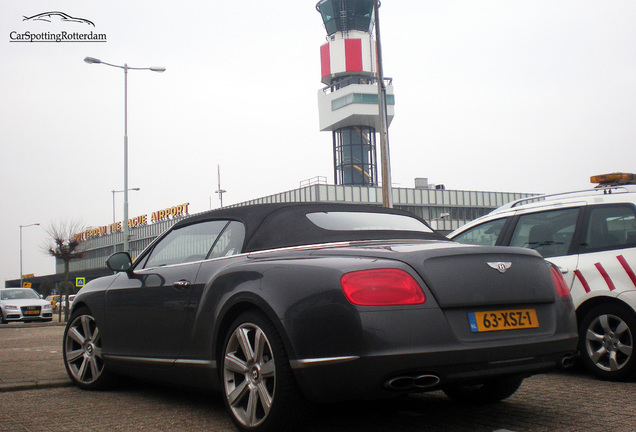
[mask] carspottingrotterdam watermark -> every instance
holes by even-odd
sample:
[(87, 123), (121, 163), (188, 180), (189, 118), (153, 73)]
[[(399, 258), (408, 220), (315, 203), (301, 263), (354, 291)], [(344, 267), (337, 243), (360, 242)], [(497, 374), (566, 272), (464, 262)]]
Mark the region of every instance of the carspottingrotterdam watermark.
[(31, 16), (24, 16), (22, 22), (35, 23), (39, 22), (60, 24), (64, 26), (72, 26), (76, 28), (72, 30), (38, 31), (32, 29), (26, 30), (14, 30), (9, 33), (9, 42), (22, 43), (66, 43), (107, 42), (107, 34), (96, 32), (92, 30), (86, 31), (78, 30), (76, 26), (87, 27), (95, 27), (94, 23), (88, 19), (71, 16), (63, 12), (55, 11), (41, 13)]
[(34, 33), (29, 31), (21, 32), (12, 31), (10, 34), (10, 38), (9, 42), (107, 42), (107, 38), (106, 34), (95, 33), (91, 31), (90, 33), (70, 32), (63, 31), (59, 32), (42, 32)]

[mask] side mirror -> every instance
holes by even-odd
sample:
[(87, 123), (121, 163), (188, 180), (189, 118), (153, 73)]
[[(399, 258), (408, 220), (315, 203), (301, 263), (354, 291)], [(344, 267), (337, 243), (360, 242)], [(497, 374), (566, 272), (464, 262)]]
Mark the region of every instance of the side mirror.
[(128, 252), (118, 252), (113, 254), (107, 259), (106, 263), (109, 269), (116, 272), (125, 272), (129, 271), (132, 267), (132, 260)]

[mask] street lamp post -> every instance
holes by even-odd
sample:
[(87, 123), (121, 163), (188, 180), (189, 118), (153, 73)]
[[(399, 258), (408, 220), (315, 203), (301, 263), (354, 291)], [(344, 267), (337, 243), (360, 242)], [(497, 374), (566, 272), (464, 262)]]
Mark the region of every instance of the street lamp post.
[(379, 0), (374, 0), (375, 29), (376, 35), (377, 68), (378, 72), (378, 96), (379, 110), (380, 132), (381, 162), (382, 188), (383, 207), (393, 208), (393, 201), (389, 144), (388, 133), (388, 125), (386, 99), (386, 90), (383, 73), (381, 41), (380, 36), (380, 26), (378, 9), (379, 7)]
[[(439, 214), (439, 217), (435, 218), (431, 220), (431, 226), (435, 231), (439, 230), (439, 222), (442, 221), (442, 226), (444, 229), (444, 221), (448, 218), (450, 217), (450, 213), (446, 212)], [(435, 222), (435, 226), (433, 226), (433, 222)]]
[(119, 68), (124, 70), (124, 187), (123, 185), (124, 200), (123, 243), (123, 250), (128, 253), (129, 249), (129, 238), (128, 215), (128, 145), (127, 122), (127, 80), (128, 70), (149, 70), (155, 72), (164, 72), (167, 68), (156, 66), (141, 68), (130, 67), (126, 64), (122, 65), (116, 65), (108, 63), (92, 57), (87, 57), (83, 60), (89, 64), (102, 64), (113, 67)]
[[(112, 234), (114, 234), (116, 222), (115, 203), (115, 194), (118, 193), (124, 192), (124, 190), (112, 190), (113, 200), (113, 223), (111, 231)], [(117, 252), (116, 251), (116, 243), (114, 235), (113, 236), (113, 253)], [(129, 190), (134, 191), (138, 191), (141, 189), (139, 188), (131, 188)]]
[(25, 225), (21, 225), (19, 226), (20, 230), (20, 289), (23, 285), (23, 261), (22, 257), (23, 253), (22, 242), (22, 229), (27, 227), (34, 226), (38, 226), (41, 224), (39, 223), (32, 223), (34, 224)]

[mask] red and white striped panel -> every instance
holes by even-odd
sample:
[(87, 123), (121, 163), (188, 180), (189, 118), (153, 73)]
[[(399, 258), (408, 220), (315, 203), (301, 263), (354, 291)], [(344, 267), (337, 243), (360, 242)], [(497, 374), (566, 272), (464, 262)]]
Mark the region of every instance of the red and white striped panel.
[[(599, 275), (603, 279), (606, 288), (610, 291), (614, 291), (616, 287), (615, 279), (627, 277), (633, 285), (633, 288), (636, 288), (636, 274), (634, 270), (622, 254), (615, 257), (620, 266), (617, 266), (610, 264), (614, 272), (621, 268), (623, 271), (613, 275), (600, 262), (594, 263), (594, 268), (589, 268), (586, 272), (586, 276), (578, 268), (574, 273), (576, 278), (587, 294), (593, 289), (587, 279), (597, 279)], [(599, 289), (599, 287), (595, 287), (595, 289)]]
[(368, 73), (369, 75), (373, 74), (371, 49), (370, 44), (370, 38), (346, 38), (331, 40), (326, 44), (322, 45), (320, 49), (321, 59), (321, 76), (323, 84), (330, 84), (332, 77), (344, 76), (351, 74)]

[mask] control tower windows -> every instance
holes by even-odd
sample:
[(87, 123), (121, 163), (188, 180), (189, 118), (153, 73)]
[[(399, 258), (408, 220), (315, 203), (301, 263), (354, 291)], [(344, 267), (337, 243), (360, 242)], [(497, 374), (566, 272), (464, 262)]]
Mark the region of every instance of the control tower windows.
[(354, 126), (339, 129), (333, 132), (335, 165), (335, 174), (336, 184), (343, 185), (377, 186), (377, 170), (375, 158), (375, 131), (372, 127)]
[(373, 0), (321, 0), (315, 7), (321, 14), (324, 25), (328, 35), (331, 35), (339, 31), (344, 32), (351, 30), (356, 30), (369, 32), (372, 24), (373, 8)]

